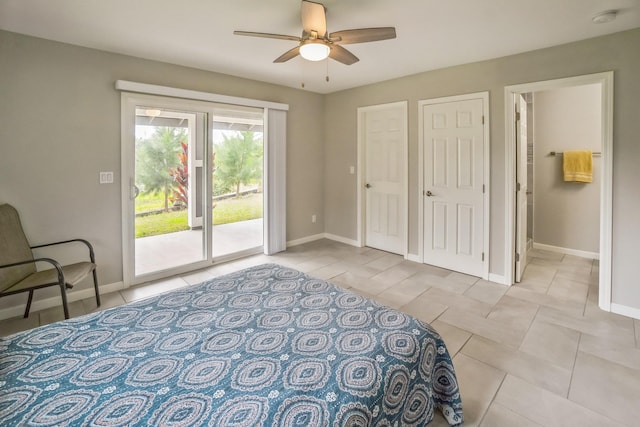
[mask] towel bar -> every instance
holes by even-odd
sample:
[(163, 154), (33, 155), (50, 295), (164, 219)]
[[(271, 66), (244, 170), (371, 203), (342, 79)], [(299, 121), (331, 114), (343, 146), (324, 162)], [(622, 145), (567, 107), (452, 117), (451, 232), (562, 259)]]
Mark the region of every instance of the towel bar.
[[(552, 151), (548, 154), (551, 156), (558, 156), (563, 155), (563, 152), (560, 152)], [(594, 152), (593, 151), (592, 156), (597, 156), (595, 157), (601, 156), (601, 152)]]

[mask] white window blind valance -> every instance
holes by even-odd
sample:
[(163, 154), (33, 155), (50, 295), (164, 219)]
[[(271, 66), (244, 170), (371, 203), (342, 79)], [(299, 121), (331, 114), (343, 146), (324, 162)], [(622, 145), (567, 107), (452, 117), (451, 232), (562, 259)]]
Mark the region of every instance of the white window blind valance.
[(115, 88), (121, 91), (164, 96), (219, 103), (239, 105), (288, 111), (289, 105), (285, 104), (247, 98), (216, 94), (212, 93), (192, 90), (176, 88), (165, 86), (148, 84), (123, 80), (117, 80), (115, 84)]

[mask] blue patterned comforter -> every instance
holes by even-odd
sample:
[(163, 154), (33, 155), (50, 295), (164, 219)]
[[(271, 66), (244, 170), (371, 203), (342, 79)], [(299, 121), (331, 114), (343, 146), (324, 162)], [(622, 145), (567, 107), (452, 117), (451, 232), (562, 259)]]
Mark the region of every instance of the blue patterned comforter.
[(452, 362), (441, 338), (428, 324), (290, 268), (266, 264), (128, 305), (34, 329), (0, 339), (0, 425), (68, 425), (117, 426), (121, 425), (222, 426), (423, 426), (431, 420), (437, 407), (451, 425), (462, 424), (461, 400)]

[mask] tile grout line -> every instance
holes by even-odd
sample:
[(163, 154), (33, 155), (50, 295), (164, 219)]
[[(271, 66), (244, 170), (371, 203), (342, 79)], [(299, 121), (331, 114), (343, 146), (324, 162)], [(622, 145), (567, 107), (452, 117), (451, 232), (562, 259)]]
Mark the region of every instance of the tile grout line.
[[(457, 351), (456, 356), (459, 352), (460, 354), (464, 348), (471, 339), (472, 338), (476, 335), (472, 333), (470, 333), (470, 336), (465, 340), (464, 344), (459, 347), (461, 348)], [(472, 358), (475, 360), (477, 359), (465, 354), (465, 356), (467, 356)], [(465, 330), (463, 329), (462, 329), (463, 331)], [(445, 323), (447, 322), (442, 322)], [(470, 331), (465, 331), (468, 332)], [(500, 388), (499, 386), (498, 389)], [(482, 363), (484, 363), (483, 361)], [(489, 366), (491, 366), (490, 364)], [(452, 359), (453, 361), (453, 358)]]
[(544, 427), (536, 421), (523, 414), (520, 413), (514, 410), (513, 409), (499, 403), (495, 404), (499, 405), (510, 412), (529, 421), (537, 426)]
[(533, 324), (537, 318), (538, 315), (541, 308), (541, 304), (536, 304), (537, 306), (536, 312), (534, 316), (532, 316), (532, 318), (528, 327), (523, 336), (522, 340), (518, 346), (517, 349), (519, 351), (523, 351), (519, 349), (521, 348), (525, 338), (530, 331)]
[(575, 371), (575, 367), (577, 363), (577, 358), (580, 351), (579, 349), (583, 334), (584, 333), (580, 332), (579, 333), (578, 341), (576, 349), (576, 353), (574, 357), (574, 362), (571, 369), (571, 375), (568, 388), (567, 391), (566, 399), (570, 401), (569, 396), (571, 389), (573, 381), (573, 379)]
[[(504, 376), (491, 401), (485, 412), (481, 418), (479, 426), (481, 425), (490, 409), (494, 404), (499, 405), (510, 412), (529, 421), (534, 424), (543, 427), (539, 423), (525, 415), (518, 412), (507, 406), (501, 404), (495, 401), (497, 396), (506, 380), (506, 377), (510, 375), (513, 377), (520, 379), (520, 378), (509, 373), (505, 371)], [(528, 383), (528, 381), (524, 380), (523, 381)], [(470, 358), (471, 356), (466, 355)]]
[(481, 426), (484, 420), (492, 405), (494, 404), (496, 397), (505, 381), (508, 374), (505, 371), (503, 377), (490, 402), (486, 409), (480, 418), (477, 426)]

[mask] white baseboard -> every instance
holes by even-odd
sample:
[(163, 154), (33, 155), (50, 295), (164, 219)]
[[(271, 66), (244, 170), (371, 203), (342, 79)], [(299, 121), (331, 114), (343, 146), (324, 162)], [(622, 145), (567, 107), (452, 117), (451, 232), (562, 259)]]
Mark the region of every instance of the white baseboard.
[(325, 238), (325, 233), (322, 233), (314, 235), (308, 236), (302, 238), (289, 241), (287, 241), (287, 247), (291, 247), (318, 240)]
[(359, 243), (357, 241), (349, 239), (339, 236), (327, 233), (321, 233), (319, 234), (313, 235), (293, 240), (287, 242), (287, 247), (291, 247), (318, 240), (325, 238), (331, 240), (346, 244), (351, 246), (360, 247)]
[(533, 242), (533, 248), (558, 253), (586, 258), (599, 260), (599, 252), (592, 252), (559, 247), (555, 246)]
[(506, 279), (505, 276), (492, 273), (489, 273), (488, 280), (495, 283), (502, 284), (508, 286), (510, 286), (510, 284), (506, 283)]
[(421, 260), (418, 254), (412, 254), (410, 253), (406, 255), (405, 259), (406, 259), (413, 262), (421, 263)]
[(325, 238), (342, 243), (352, 246), (357, 247), (361, 247), (361, 246), (358, 241), (346, 238), (328, 233), (324, 233), (324, 238)]
[(611, 312), (636, 319), (640, 320), (640, 309), (626, 306), (618, 304), (611, 302)]
[[(60, 295), (57, 296), (33, 301), (30, 312), (34, 312), (53, 307), (60, 307), (62, 310), (62, 301)], [(28, 293), (18, 294), (25, 296), (25, 304), (20, 305), (3, 309), (0, 309), (0, 320), (6, 319), (19, 316), (23, 316), (26, 305), (26, 300)], [(92, 285), (90, 288), (74, 291), (67, 292), (67, 299), (69, 303), (83, 299), (95, 297), (96, 296)], [(124, 289), (124, 283), (121, 281), (113, 283), (99, 286), (101, 295), (118, 291)]]

